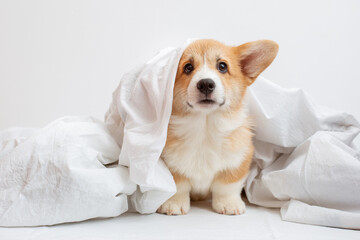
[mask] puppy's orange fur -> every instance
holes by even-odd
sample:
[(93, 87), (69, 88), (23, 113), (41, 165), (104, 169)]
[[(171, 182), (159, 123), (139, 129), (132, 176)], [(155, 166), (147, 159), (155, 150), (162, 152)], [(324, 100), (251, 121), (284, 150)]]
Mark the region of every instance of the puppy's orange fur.
[[(171, 214), (184, 214), (190, 209), (190, 195), (196, 199), (205, 197), (211, 192), (213, 196), (213, 207), (216, 212), (228, 214), (240, 214), (244, 212), (245, 206), (240, 197), (240, 193), (249, 170), (254, 149), (252, 142), (251, 122), (248, 117), (244, 100), (247, 87), (251, 85), (262, 71), (271, 64), (277, 53), (278, 47), (276, 43), (266, 40), (247, 43), (236, 47), (227, 46), (214, 40), (198, 40), (189, 45), (184, 52), (180, 60), (175, 81), (172, 113), (168, 129), (167, 141), (162, 156), (173, 175), (178, 190), (176, 194), (159, 208), (157, 212)], [(210, 96), (215, 102), (209, 107), (203, 107), (198, 101), (202, 96), (194, 86), (200, 77), (213, 78), (216, 84), (216, 90)], [(225, 63), (228, 69), (225, 73), (219, 71), (219, 63)], [(191, 64), (193, 68), (190, 74), (184, 71), (186, 64)]]

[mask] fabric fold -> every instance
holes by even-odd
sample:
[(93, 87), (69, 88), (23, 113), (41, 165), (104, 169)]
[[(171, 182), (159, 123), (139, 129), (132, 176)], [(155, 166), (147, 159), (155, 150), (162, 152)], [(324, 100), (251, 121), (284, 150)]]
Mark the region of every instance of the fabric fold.
[(260, 77), (251, 87), (247, 97), (250, 105), (250, 112), (255, 121), (255, 152), (253, 164), (245, 187), (246, 195), (251, 203), (267, 207), (280, 207), (283, 220), (336, 227), (360, 229), (360, 171), (360, 145), (358, 140), (360, 136), (360, 125), (353, 116), (314, 104), (311, 100), (303, 91), (294, 89), (284, 89)]

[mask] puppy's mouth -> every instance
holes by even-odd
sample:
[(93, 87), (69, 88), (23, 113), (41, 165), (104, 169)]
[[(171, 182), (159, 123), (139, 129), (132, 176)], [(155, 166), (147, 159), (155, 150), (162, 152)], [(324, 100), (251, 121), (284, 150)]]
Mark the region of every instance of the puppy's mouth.
[[(220, 107), (225, 104), (225, 99), (223, 102), (219, 103), (216, 101), (211, 99), (205, 98), (207, 99), (203, 99), (197, 102), (197, 104), (199, 104), (205, 107), (206, 106), (210, 106), (208, 107), (215, 105), (219, 105), (219, 107)], [(187, 101), (187, 105), (192, 108), (194, 107), (193, 105), (188, 102)]]
[(210, 105), (217, 103), (217, 102), (211, 99), (205, 99), (201, 100), (198, 102), (199, 104)]

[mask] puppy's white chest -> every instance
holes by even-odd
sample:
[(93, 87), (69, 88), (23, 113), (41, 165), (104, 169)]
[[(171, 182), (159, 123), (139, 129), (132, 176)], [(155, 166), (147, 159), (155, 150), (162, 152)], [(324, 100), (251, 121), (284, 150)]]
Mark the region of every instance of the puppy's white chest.
[(225, 137), (227, 133), (238, 127), (239, 122), (232, 124), (232, 122), (219, 122), (219, 118), (213, 117), (213, 118), (198, 116), (189, 116), (191, 117), (173, 118), (171, 120), (169, 130), (176, 139), (173, 143), (165, 148), (163, 154), (164, 159), (167, 165), (171, 170), (179, 173), (185, 176), (189, 179), (193, 189), (197, 192), (207, 192), (216, 174), (225, 169), (239, 166), (242, 157), (240, 153), (234, 153), (227, 151), (224, 147), (228, 141)]
[(194, 137), (190, 139), (187, 143), (180, 144), (182, 151), (176, 157), (179, 161), (180, 165), (179, 168), (182, 168), (182, 172), (184, 172), (191, 179), (198, 181), (205, 180), (209, 178), (213, 178), (216, 173), (222, 169), (224, 164), (221, 157), (222, 149), (221, 142), (217, 138), (216, 141), (212, 135), (208, 133), (206, 133), (200, 138), (201, 133), (193, 131)]
[(193, 136), (189, 136), (186, 141), (182, 141), (177, 145), (177, 149), (172, 151), (166, 155), (166, 162), (169, 167), (185, 176), (189, 179), (193, 189), (197, 192), (207, 192), (216, 173), (222, 169), (221, 158), (221, 146), (217, 145), (213, 141), (212, 136), (199, 132), (199, 129), (194, 129), (192, 133)]

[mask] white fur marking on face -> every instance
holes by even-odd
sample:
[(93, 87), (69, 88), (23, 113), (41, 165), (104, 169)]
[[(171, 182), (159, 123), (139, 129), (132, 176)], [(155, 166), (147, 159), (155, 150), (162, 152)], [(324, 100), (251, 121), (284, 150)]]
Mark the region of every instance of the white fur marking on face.
[[(201, 69), (197, 72), (195, 74), (191, 80), (187, 90), (187, 102), (195, 108), (195, 109), (204, 111), (213, 110), (220, 106), (224, 102), (225, 94), (224, 87), (218, 73), (209, 68), (206, 63), (206, 55), (204, 55), (204, 64)], [(201, 80), (206, 78), (214, 80), (216, 86), (214, 91), (209, 95), (210, 99), (216, 102), (216, 104), (208, 105), (199, 104), (198, 102), (204, 99), (204, 95), (197, 88), (197, 83)]]

